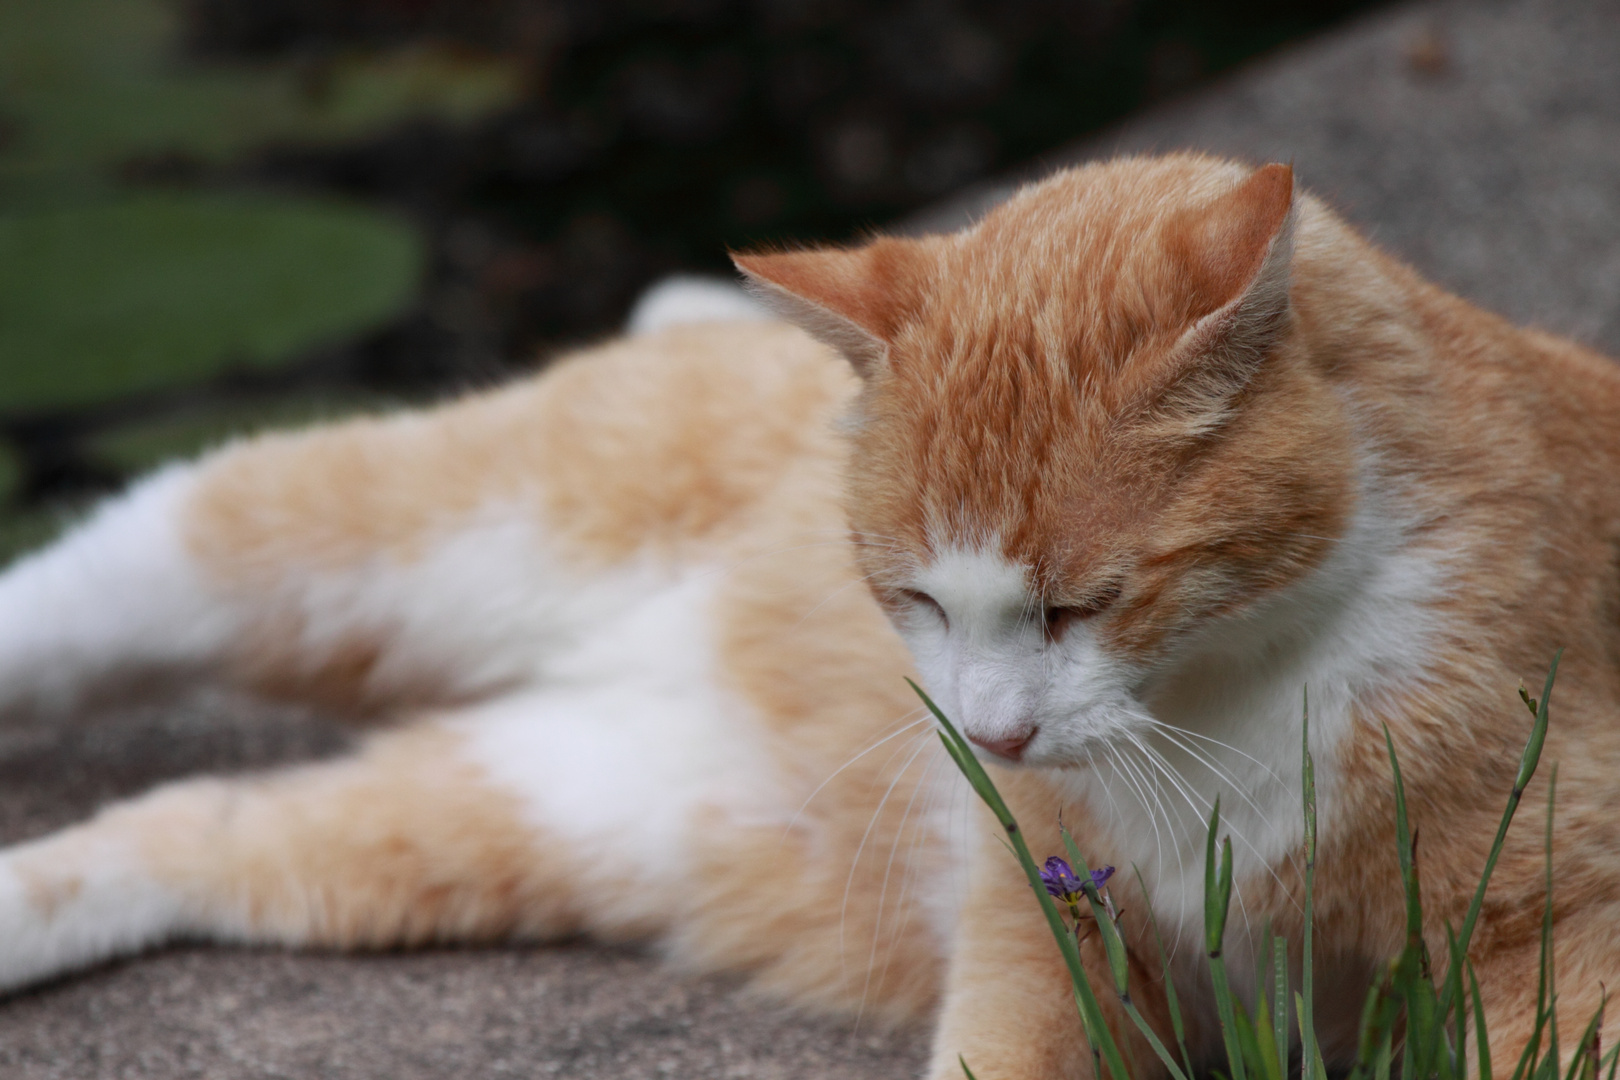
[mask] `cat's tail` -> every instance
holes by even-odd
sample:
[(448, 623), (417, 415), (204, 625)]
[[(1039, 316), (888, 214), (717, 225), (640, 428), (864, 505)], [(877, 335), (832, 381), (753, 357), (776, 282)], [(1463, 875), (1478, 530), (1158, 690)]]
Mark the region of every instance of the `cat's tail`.
[(735, 282), (724, 278), (692, 275), (672, 275), (652, 285), (639, 297), (626, 322), (626, 333), (633, 335), (653, 333), (674, 325), (718, 321), (754, 321), (771, 319), (773, 315), (754, 300)]

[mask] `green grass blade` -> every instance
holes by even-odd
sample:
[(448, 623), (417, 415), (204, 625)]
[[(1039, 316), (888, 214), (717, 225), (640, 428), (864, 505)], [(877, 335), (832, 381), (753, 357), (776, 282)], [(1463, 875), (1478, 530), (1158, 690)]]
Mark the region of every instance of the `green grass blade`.
[(1085, 1029), (1094, 1052), (1100, 1052), (1114, 1080), (1132, 1080), (1118, 1047), (1103, 1017), (1100, 1006), (1090, 985), (1074, 939), (1040, 877), (1040, 869), (1030, 852), (1017, 822), (969, 745), (945, 715), (917, 684), (906, 679), (940, 726), (939, 736), (947, 752), (979, 796), (1000, 822), (1041, 908), (1070, 973)]
[[(1185, 1025), (1168, 957), (1152, 905), (1147, 903), (1146, 908), (1163, 971), (1163, 986), (1173, 1031), (1185, 1073), (1189, 1076), (1195, 1075), (1185, 1039)], [(1133, 869), (1143, 896), (1147, 897), (1147, 889), (1138, 868), (1133, 865)]]
[(1596, 1080), (1600, 1065), (1600, 1052), (1601, 1030), (1606, 1004), (1606, 990), (1600, 999), (1599, 1005), (1584, 1031), (1572, 1054), (1572, 1059), (1565, 1075), (1565, 1080)]
[(1262, 1032), (1258, 1022), (1266, 1017), (1264, 1013), (1252, 1020), (1240, 1002), (1234, 1002), (1234, 1026), (1238, 1036), (1238, 1042), (1244, 1056), (1245, 1067), (1255, 1080), (1273, 1080), (1280, 1075), (1277, 1064), (1272, 1058), (1272, 1044), (1267, 1032)]
[(1392, 1060), (1393, 1032), (1386, 1031), (1377, 1048), (1373, 1071), (1374, 1080), (1389, 1080)]
[(1561, 1057), (1557, 1018), (1557, 995), (1552, 947), (1553, 889), (1552, 835), (1558, 766), (1554, 763), (1549, 779), (1544, 848), (1545, 856), (1546, 896), (1541, 930), (1540, 951), (1541, 981), (1546, 995), (1549, 1029), (1549, 1050), (1555, 1077)]
[(1456, 1017), (1453, 1025), (1454, 1041), (1448, 1040), (1453, 1074), (1461, 1080), (1467, 1079), (1467, 1045), (1468, 997), (1463, 991), (1462, 981), (1465, 964), (1453, 929), (1448, 921), (1446, 928), (1448, 948), (1447, 996), (1456, 1003)]
[(1276, 1054), (1279, 1066), (1278, 1077), (1286, 1080), (1289, 1041), (1288, 1028), (1288, 1008), (1289, 998), (1288, 987), (1287, 942), (1281, 935), (1273, 938), (1272, 955), (1272, 1025)]
[[(1312, 1057), (1305, 1057), (1302, 1049), (1301, 1080), (1327, 1080), (1327, 1072), (1322, 1058), (1318, 1050)], [(1296, 1017), (1303, 1029), (1303, 1018), (1305, 1014), (1303, 994), (1296, 992), (1295, 997)], [(1302, 1029), (1302, 1048), (1306, 1041)], [(1352, 1072), (1352, 1077), (1360, 1074)]]
[[(1536, 717), (1520, 761), (1511, 792), (1479, 882), (1458, 935), (1461, 951), (1466, 955), (1481, 910), (1488, 885), (1504, 845), (1508, 829), (1537, 766), (1544, 744), (1549, 724), (1550, 700), (1563, 650), (1559, 649), (1555, 654), (1545, 681), (1543, 692), (1536, 704)], [(1443, 996), (1440, 1005), (1443, 1011), (1451, 1003)]]
[(1071, 864), (1085, 885), (1084, 893), (1104, 944), (1105, 951), (1116, 992), (1124, 1000), (1128, 1002), (1128, 956), (1123, 940), (1096, 891), (1089, 883), (1091, 871), (1088, 861), (1080, 851), (1067, 828), (1059, 823), (1060, 837)]
[(1268, 916), (1262, 923), (1260, 935), (1260, 949), (1254, 961), (1254, 998), (1251, 1015), (1257, 1036), (1268, 1042), (1274, 1041), (1271, 1021), (1272, 1013), (1270, 1002), (1270, 978), (1273, 966), (1273, 935), (1271, 922)]
[(963, 1072), (968, 1080), (976, 1080), (976, 1078), (966, 1062), (964, 1056), (959, 1054), (959, 1063)]
[(1309, 1073), (1321, 1059), (1314, 1026), (1314, 975), (1313, 964), (1314, 910), (1314, 874), (1317, 849), (1317, 814), (1313, 758), (1310, 750), (1308, 686), (1302, 693), (1302, 795), (1305, 836), (1305, 894), (1304, 899), (1301, 1003), (1299, 1007), (1299, 1024), (1301, 1035), (1301, 1080), (1312, 1080)]
[(1528, 1074), (1537, 1058), (1546, 1021), (1546, 1015), (1538, 1003), (1537, 1023), (1531, 1038), (1523, 1049), (1510, 1080), (1522, 1080)]
[(1431, 966), (1423, 933), (1420, 879), (1417, 868), (1416, 837), (1411, 830), (1403, 776), (1391, 735), (1386, 724), (1384, 732), (1392, 769), (1396, 816), (1396, 844), (1406, 904), (1406, 943), (1394, 972), (1394, 991), (1405, 1003), (1406, 1029), (1402, 1045), (1402, 1077), (1426, 1077), (1444, 1072), (1449, 1062), (1441, 1063), (1444, 1034), (1438, 998), (1433, 983)]
[(1219, 865), (1216, 861), (1216, 837), (1219, 825), (1219, 802), (1217, 798), (1211, 817), (1206, 842), (1205, 890), (1205, 936), (1206, 950), (1219, 1021), (1227, 1056), (1231, 1080), (1247, 1080), (1244, 1057), (1239, 1038), (1233, 1001), (1222, 955), (1225, 923), (1229, 907), (1232, 884), (1232, 857), (1230, 839), (1224, 839), (1221, 845)]
[(1385, 724), (1384, 731), (1387, 750), (1392, 767), (1396, 815), (1396, 838), (1398, 858), (1406, 904), (1406, 946), (1409, 951), (1419, 955), (1423, 948), (1421, 900), (1416, 864), (1415, 840), (1410, 829), (1403, 777), (1389, 729)]
[[(1103, 941), (1118, 999), (1127, 1015), (1175, 1080), (1189, 1080), (1191, 1071), (1184, 1073), (1162, 1041), (1140, 1012), (1129, 992), (1127, 950), (1119, 931), (1094, 889), (1088, 886), (1086, 890), (1087, 900)], [(1083, 882), (1088, 880), (1091, 872), (1088, 862), (1066, 827), (1059, 824), (1060, 835), (1071, 863)], [(1127, 1043), (1126, 1052), (1131, 1053)]]
[(1492, 1080), (1493, 1076), (1486, 1019), (1477, 978), (1472, 966), (1464, 959), (1474, 1011), (1479, 1080)]
[(1391, 1033), (1399, 1002), (1393, 991), (1397, 963), (1391, 963), (1385, 969), (1381, 977), (1368, 988), (1358, 1029), (1359, 1035), (1356, 1068), (1351, 1075), (1358, 1080), (1363, 1080), (1374, 1068), (1374, 1061), (1382, 1037)]

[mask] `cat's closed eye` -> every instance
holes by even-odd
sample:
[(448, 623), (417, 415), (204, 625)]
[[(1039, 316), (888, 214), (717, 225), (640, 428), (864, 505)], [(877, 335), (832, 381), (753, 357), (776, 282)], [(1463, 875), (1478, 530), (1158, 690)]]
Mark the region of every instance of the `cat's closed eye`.
[(923, 608), (933, 613), (949, 628), (949, 618), (941, 604), (929, 594), (916, 590), (906, 590), (900, 590), (900, 596), (906, 601), (915, 606)]
[(1044, 630), (1047, 640), (1054, 643), (1060, 640), (1072, 625), (1100, 614), (1109, 608), (1121, 595), (1121, 587), (1116, 584), (1107, 587), (1079, 601), (1064, 605), (1047, 606), (1043, 611)]

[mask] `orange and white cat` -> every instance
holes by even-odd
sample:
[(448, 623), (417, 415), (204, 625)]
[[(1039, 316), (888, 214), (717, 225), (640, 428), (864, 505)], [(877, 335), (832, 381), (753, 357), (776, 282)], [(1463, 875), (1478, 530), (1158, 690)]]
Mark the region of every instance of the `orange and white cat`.
[[(0, 684), (12, 708), (60, 708), (130, 675), (212, 679), (386, 720), (353, 756), (250, 777), (178, 782), (0, 854), (0, 984), (12, 988), (177, 938), (345, 948), (572, 936), (656, 942), (677, 964), (753, 972), (765, 987), (816, 1006), (938, 1018), (933, 1077), (957, 1076), (960, 1052), (984, 1079), (1090, 1076), (1063, 967), (1020, 872), (947, 764), (902, 677), (914, 671), (990, 760), (1038, 855), (1055, 853), (1060, 812), (1094, 861), (1141, 869), (1115, 878), (1140, 1003), (1162, 1023), (1158, 952), (1145, 935), (1149, 902), (1169, 942), (1198, 1053), (1218, 1046), (1199, 954), (1204, 821), (1217, 795), (1235, 843), (1238, 885), (1227, 956), (1240, 974), (1266, 925), (1300, 943), (1299, 703), (1308, 685), (1320, 799), (1317, 1010), (1330, 1057), (1348, 1054), (1368, 975), (1403, 944), (1384, 723), (1405, 764), (1431, 928), (1461, 921), (1530, 722), (1512, 690), (1568, 645), (1545, 761), (1561, 765), (1555, 851), (1560, 1011), (1584, 1018), (1620, 967), (1620, 371), (1600, 356), (1474, 310), (1373, 249), (1293, 183), (1291, 171), (1185, 155), (1117, 161), (1056, 174), (955, 235), (737, 258), (758, 293), (799, 324), (708, 320), (641, 333), (561, 361), (536, 379), (436, 409), (252, 439), (157, 474), (0, 579)], [(1532, 1026), (1542, 847), (1534, 824), (1512, 832), (1473, 947), (1498, 1056), (1516, 1051)], [(1539, 778), (1522, 811), (1533, 822), (1546, 808)]]

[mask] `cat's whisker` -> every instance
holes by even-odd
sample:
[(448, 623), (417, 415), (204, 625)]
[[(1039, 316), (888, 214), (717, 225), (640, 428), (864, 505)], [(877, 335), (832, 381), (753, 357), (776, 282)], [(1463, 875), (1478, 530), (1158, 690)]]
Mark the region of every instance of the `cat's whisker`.
[[(883, 923), (883, 914), (896, 855), (900, 844), (904, 840), (905, 828), (919, 795), (924, 791), (922, 785), (935, 758), (930, 758), (924, 769), (923, 775), (913, 787), (895, 830), (878, 897), (872, 934), (873, 940), (867, 967), (867, 987), (863, 989), (863, 1002), (868, 991)], [(915, 753), (904, 768), (909, 768), (915, 758)]]
[[(1183, 784), (1203, 802), (1205, 820), (1214, 807), (1214, 802), (1198, 793), (1173, 766), (1151, 747), (1132, 737), (1135, 744), (1144, 754), (1172, 783)], [(1228, 818), (1223, 818), (1221, 824), (1228, 835), (1235, 838), (1263, 863), (1281, 885), (1281, 880), (1242, 831)], [(1241, 888), (1234, 888), (1238, 909), (1243, 918), (1245, 935), (1252, 938), (1252, 924)], [(1188, 883), (1184, 877), (1181, 883), (1184, 891)]]
[(1265, 771), (1270, 778), (1278, 784), (1291, 791), (1291, 786), (1263, 761), (1233, 745), (1203, 733), (1186, 728), (1180, 728), (1144, 714), (1141, 718), (1147, 720), (1155, 729), (1201, 740), (1241, 756)]
[[(940, 797), (940, 785), (936, 783), (936, 771), (945, 759), (936, 755), (929, 758), (918, 781), (919, 789), (923, 794), (923, 802), (917, 810), (903, 873), (901, 892), (896, 904), (906, 911), (907, 900), (911, 897), (915, 880), (913, 869), (918, 850), (930, 837), (929, 825)], [(891, 941), (897, 937), (904, 925), (897, 925), (891, 932)]]
[[(931, 742), (927, 735), (918, 735), (910, 745), (911, 749), (905, 763), (899, 768), (872, 812), (866, 828), (856, 849), (852, 856), (841, 903), (838, 938), (839, 942), (840, 964), (846, 984), (848, 978), (847, 965), (846, 928), (850, 896), (863, 852), (882, 816), (888, 800), (910, 766)], [(859, 1011), (855, 1020), (858, 1026), (861, 1017)]]
[(890, 723), (889, 727), (899, 726), (893, 731), (883, 736), (855, 754), (825, 778), (806, 797), (784, 827), (783, 838), (784, 842), (816, 796), (840, 775), (867, 755), (929, 720), (925, 710), (920, 708)]
[[(1178, 747), (1196, 762), (1207, 768), (1220, 784), (1236, 792), (1268, 827), (1275, 828), (1275, 824), (1247, 793), (1246, 787), (1209, 755), (1200, 752), (1194, 747), (1177, 739), (1176, 730), (1161, 724), (1159, 734)], [(1290, 865), (1297, 865), (1292, 851), (1284, 854)], [(1155, 754), (1168, 768), (1170, 762), (1155, 750)], [(1282, 783), (1274, 774), (1266, 770), (1278, 784)]]
[[(1144, 748), (1137, 747), (1144, 757), (1144, 765), (1155, 796), (1155, 803), (1164, 816), (1166, 827), (1172, 839), (1172, 848), (1177, 862), (1178, 880), (1184, 880), (1186, 873), (1183, 846), (1178, 839), (1182, 834), (1183, 819), (1179, 807), (1174, 806), (1173, 802), (1167, 805), (1165, 792), (1160, 780), (1160, 770)], [(1163, 857), (1161, 844), (1156, 870), (1157, 879), (1163, 880)]]
[[(1182, 730), (1155, 720), (1141, 713), (1133, 713), (1133, 718), (1147, 722), (1155, 732), (1211, 772), (1222, 785), (1230, 788), (1264, 819), (1265, 813), (1247, 791), (1247, 786), (1241, 782), (1210, 753), (1202, 750), (1184, 739)], [(1281, 786), (1286, 787), (1273, 771), (1256, 761), (1272, 780)]]
[(1149, 789), (1145, 776), (1123, 753), (1111, 756), (1111, 762), (1117, 771), (1123, 768), (1127, 776), (1134, 775), (1136, 779), (1130, 784), (1136, 792), (1144, 810), (1147, 814), (1149, 824), (1153, 832), (1156, 859), (1157, 861), (1156, 872), (1162, 872), (1164, 839), (1159, 826), (1157, 799)]
[[(1171, 835), (1177, 840), (1172, 844), (1178, 872), (1173, 884), (1177, 894), (1176, 905), (1178, 909), (1185, 906), (1187, 888), (1190, 882), (1187, 872), (1185, 846), (1179, 842), (1183, 820), (1183, 812), (1173, 799), (1165, 807), (1167, 821), (1174, 815), (1174, 823), (1170, 825)], [(1172, 960), (1178, 955), (1183, 935), (1173, 934), (1169, 955)], [(1155, 789), (1162, 793), (1163, 789), (1159, 782), (1159, 769), (1149, 763)], [(1163, 889), (1166, 885), (1161, 866), (1158, 872), (1156, 888)], [(1144, 898), (1148, 904), (1154, 903), (1153, 893), (1148, 893)]]
[[(1223, 817), (1222, 824), (1225, 831), (1234, 838), (1253, 855), (1258, 863), (1263, 866), (1285, 895), (1289, 897), (1289, 901), (1297, 910), (1300, 905), (1272, 864), (1234, 821), (1229, 817)], [(1186, 783), (1185, 779), (1166, 759), (1150, 746), (1138, 743), (1141, 748), (1173, 782)], [(1213, 801), (1199, 794), (1200, 799), (1204, 804), (1206, 821), (1208, 813), (1213, 810)], [(1239, 889), (1239, 907), (1243, 911), (1243, 900)], [(1249, 804), (1253, 806), (1252, 799)], [(1197, 789), (1192, 789), (1195, 794)], [(1292, 856), (1288, 856), (1292, 862)]]
[[(896, 915), (892, 922), (882, 967), (876, 974), (876, 985), (881, 988), (886, 977), (901, 935), (910, 923), (912, 887), (916, 879), (914, 868), (917, 851), (927, 837), (927, 825), (935, 793), (931, 781), (935, 768), (946, 759), (937, 753), (926, 761), (891, 847), (890, 865), (885, 871), (885, 891), (896, 853), (904, 836), (905, 827), (911, 817), (912, 808), (918, 794), (924, 794), (924, 800), (912, 829), (912, 834), (901, 876), (900, 892), (895, 903)], [(868, 964), (868, 981), (872, 979), (871, 969), (879, 943), (884, 905), (880, 895), (877, 918), (873, 930), (873, 957)], [(862, 1006), (867, 998), (867, 990), (863, 989)]]

